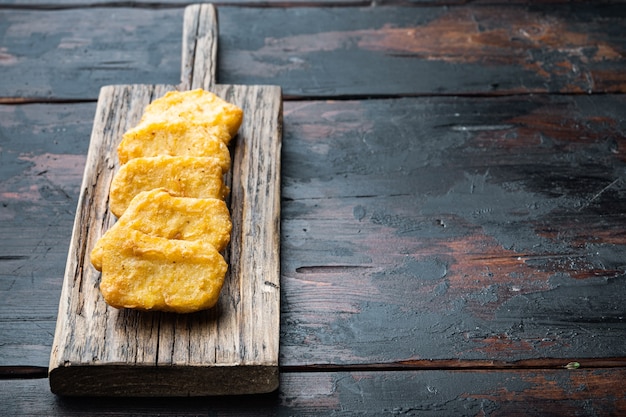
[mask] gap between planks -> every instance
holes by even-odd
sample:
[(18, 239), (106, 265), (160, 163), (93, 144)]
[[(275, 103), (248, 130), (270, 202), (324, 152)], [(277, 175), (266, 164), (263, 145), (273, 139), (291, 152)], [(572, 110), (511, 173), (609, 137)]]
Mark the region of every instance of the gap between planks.
[[(326, 364), (289, 365), (279, 367), (281, 373), (345, 372), (375, 372), (432, 370), (455, 371), (510, 371), (567, 369), (574, 363), (578, 364), (577, 369), (601, 369), (626, 368), (626, 358), (616, 357), (599, 359), (593, 358), (584, 359), (564, 358), (534, 359), (510, 362), (486, 360), (409, 360), (390, 363), (352, 364), (342, 365)], [(48, 377), (48, 368), (41, 366), (0, 366), (0, 380), (23, 379), (43, 379)]]

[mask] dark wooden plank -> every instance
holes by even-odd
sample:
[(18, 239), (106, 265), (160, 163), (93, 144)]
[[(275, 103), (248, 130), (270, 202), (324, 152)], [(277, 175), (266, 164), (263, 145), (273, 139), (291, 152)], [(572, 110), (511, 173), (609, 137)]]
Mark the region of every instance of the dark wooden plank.
[[(566, 6), (538, 5), (507, 5), (436, 7), (343, 7), (293, 8), (219, 7), (220, 39), (218, 82), (229, 84), (269, 84), (282, 86), (286, 98), (315, 96), (319, 97), (436, 94), (497, 94), (617, 92), (626, 92), (626, 76), (623, 71), (626, 46), (626, 5), (571, 4)], [(0, 27), (4, 76), (0, 81), (0, 95), (3, 99), (50, 98), (96, 99), (100, 86), (119, 83), (177, 83), (179, 74), (182, 9), (90, 8), (46, 11), (1, 11)]]
[(42, 105), (0, 106), (0, 306), (0, 365), (35, 365), (46, 366), (50, 354), (60, 290), (71, 232), (96, 104), (85, 103), (78, 105)]
[[(625, 267), (624, 167), (626, 97), (606, 95), (586, 97), (434, 98), (325, 102), (286, 102), (284, 111), (282, 232), (281, 236), (282, 286), (281, 365), (395, 363), (410, 360), (447, 359), (512, 362), (535, 358), (624, 357)], [(45, 160), (45, 154), (54, 154), (59, 167), (72, 164), (86, 151), (95, 106), (91, 104), (2, 106), (1, 131), (3, 138), (0, 169), (1, 213), (11, 221), (1, 223), (0, 302), (0, 365), (46, 365), (81, 177), (78, 167), (66, 176), (25, 159)], [(62, 189), (69, 197), (51, 191)]]
[(22, 99), (97, 99), (100, 87), (111, 84), (152, 83), (178, 83), (180, 78), (183, 8), (153, 10), (129, 8), (79, 8), (66, 10), (40, 11), (0, 10), (0, 43), (3, 47), (1, 57), (3, 76), (0, 82), (0, 97), (14, 99), (18, 102)]
[(0, 398), (6, 415), (53, 416), (105, 415), (118, 416), (158, 415), (163, 416), (219, 415), (224, 416), (285, 416), (314, 415), (319, 416), (356, 415), (369, 416), (392, 415), (447, 416), (526, 416), (531, 415), (554, 416), (616, 416), (626, 414), (626, 396), (621, 384), (626, 375), (624, 368), (598, 370), (510, 371), (450, 371), (282, 373), (279, 392), (271, 395), (235, 397), (168, 399), (159, 398), (153, 399), (61, 399), (50, 393), (45, 379), (0, 381)]
[[(279, 77), (287, 96), (304, 96), (415, 94), (486, 94), (560, 92), (624, 92), (624, 63), (626, 8), (622, 5), (610, 7), (578, 5), (558, 8), (515, 6), (426, 8), (380, 7), (357, 9), (319, 9), (261, 10), (221, 8), (222, 39), (228, 46), (222, 48), (220, 76), (228, 83), (260, 83)], [(249, 32), (236, 30), (241, 22), (259, 19)]]
[(623, 124), (626, 99), (622, 96), (595, 97), (551, 97), (483, 99), (444, 98), (316, 103), (295, 103), (286, 110), (283, 183), (283, 325), (281, 350), (284, 364), (309, 363), (391, 363), (404, 359), (490, 359), (512, 361), (540, 357), (584, 357), (625, 356), (626, 350), (622, 337), (626, 328), (626, 233), (626, 137)]

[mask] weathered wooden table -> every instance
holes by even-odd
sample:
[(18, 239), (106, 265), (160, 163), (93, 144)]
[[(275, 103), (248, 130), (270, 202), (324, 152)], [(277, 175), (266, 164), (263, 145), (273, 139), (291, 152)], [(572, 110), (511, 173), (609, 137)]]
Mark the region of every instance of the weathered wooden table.
[(282, 150), (280, 388), (274, 393), (254, 396), (138, 399), (66, 398), (51, 394), (47, 374), (63, 276), (100, 86), (114, 84), (175, 84), (179, 82), (184, 3), (6, 0), (0, 10), (0, 415), (455, 415), (480, 416), (543, 415), (626, 415), (626, 142), (626, 4), (549, 1), (506, 5), (485, 1), (468, 5), (433, 0), (428, 2), (228, 2), (219, 4), (219, 47), (217, 77), (219, 84), (278, 84), (283, 90), (284, 129)]

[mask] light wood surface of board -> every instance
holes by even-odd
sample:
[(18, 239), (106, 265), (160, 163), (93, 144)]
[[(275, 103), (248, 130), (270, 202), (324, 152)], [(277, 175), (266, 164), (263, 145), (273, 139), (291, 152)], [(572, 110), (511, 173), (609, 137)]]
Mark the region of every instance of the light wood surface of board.
[[(278, 362), (280, 295), (280, 162), (282, 131), (282, 100), (280, 87), (269, 86), (214, 85), (217, 32), (215, 9), (210, 5), (191, 5), (185, 11), (183, 42), (182, 79), (181, 85), (120, 85), (103, 87), (100, 93), (68, 257), (49, 369), (50, 387), (58, 395), (135, 396), (194, 396), (263, 393), (275, 390), (278, 385)], [(227, 179), (231, 188), (229, 199), (233, 228), (230, 245), (224, 255), (230, 266), (218, 305), (211, 310), (190, 314), (179, 314), (115, 309), (105, 304), (98, 287), (101, 274), (90, 265), (89, 254), (96, 241), (116, 220), (108, 208), (108, 190), (119, 164), (115, 150), (123, 133), (138, 122), (146, 105), (171, 90), (182, 90), (200, 87), (210, 90), (244, 109), (244, 121), (232, 145), (233, 167)]]

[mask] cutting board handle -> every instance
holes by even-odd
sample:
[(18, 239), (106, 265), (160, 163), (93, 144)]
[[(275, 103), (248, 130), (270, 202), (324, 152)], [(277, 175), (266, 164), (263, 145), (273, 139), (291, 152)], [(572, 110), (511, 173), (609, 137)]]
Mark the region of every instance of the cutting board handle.
[(180, 90), (186, 90), (200, 88), (210, 90), (214, 86), (216, 78), (218, 31), (217, 14), (215, 8), (212, 4), (194, 4), (186, 7), (184, 14), (182, 50), (182, 61)]

